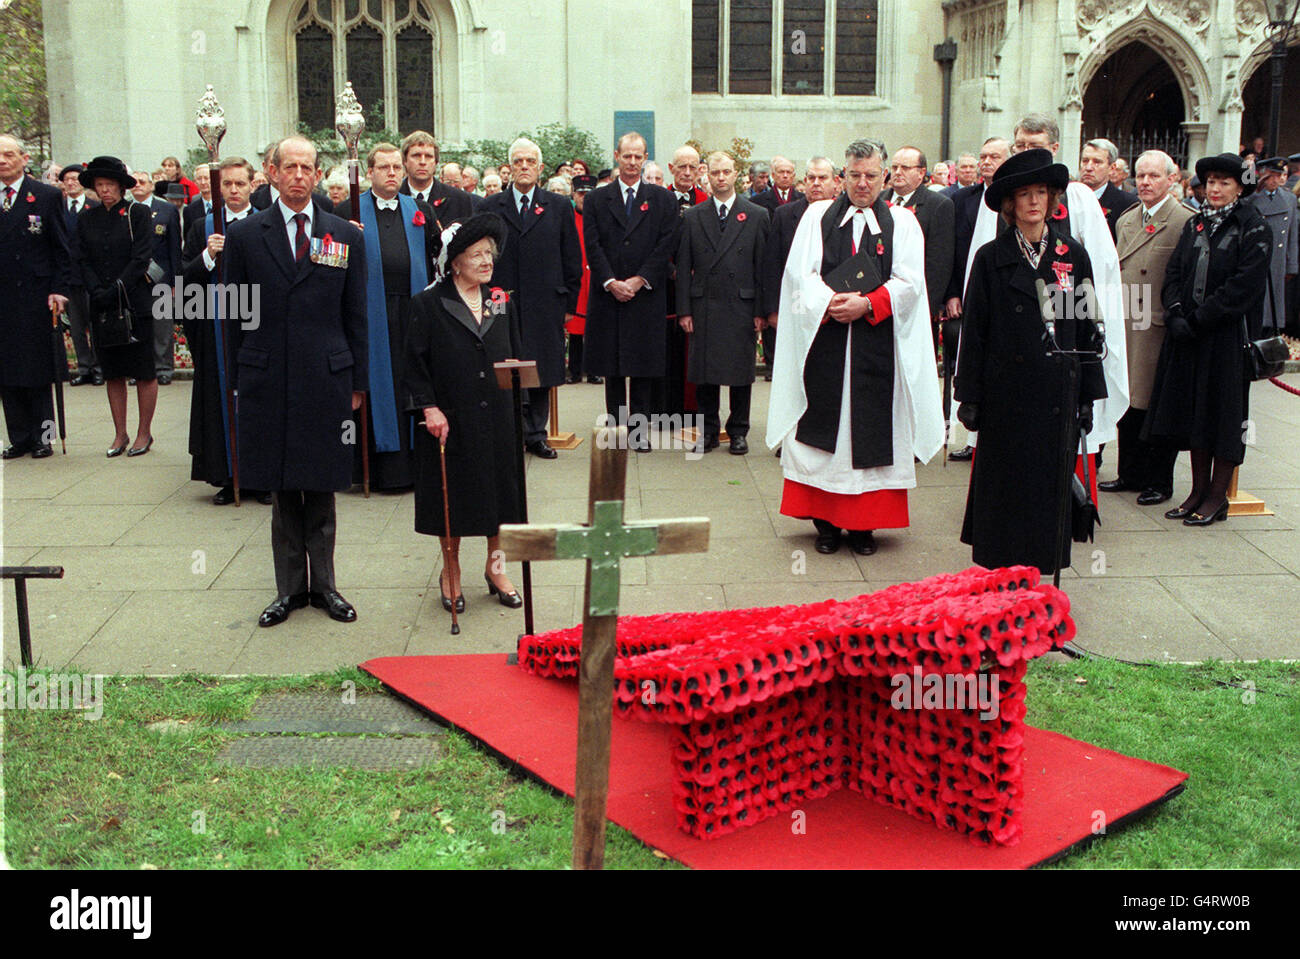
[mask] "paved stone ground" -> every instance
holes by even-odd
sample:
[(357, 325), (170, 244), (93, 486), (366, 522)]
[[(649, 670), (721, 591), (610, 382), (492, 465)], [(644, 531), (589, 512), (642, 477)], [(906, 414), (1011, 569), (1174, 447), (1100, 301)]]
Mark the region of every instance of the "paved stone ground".
[[(153, 452), (143, 458), (104, 458), (112, 429), (102, 388), (68, 388), (69, 455), (7, 462), (1, 467), (3, 563), (65, 566), (63, 581), (34, 581), (29, 588), (36, 655), (41, 665), (120, 673), (308, 674), (385, 655), (511, 651), (523, 623), (522, 613), (498, 606), (475, 575), (485, 559), (484, 541), (467, 541), (461, 548), (468, 608), (456, 638), (438, 599), (438, 541), (413, 533), (413, 495), (338, 496), (338, 588), (359, 610), (356, 624), (338, 624), (316, 609), (301, 610), (276, 629), (258, 629), (256, 617), (275, 594), (269, 544), (269, 506), (210, 506), (211, 488), (189, 481), (187, 442), (190, 384), (180, 381), (161, 389)], [(1062, 581), (1074, 604), (1082, 648), (1138, 660), (1300, 658), (1300, 633), (1292, 623), (1300, 564), (1300, 398), (1261, 382), (1252, 391), (1255, 436), (1242, 473), (1242, 488), (1263, 498), (1276, 516), (1232, 519), (1209, 529), (1190, 529), (1163, 519), (1163, 507), (1138, 508), (1131, 494), (1102, 494), (1102, 527), (1094, 547), (1075, 547), (1074, 564)], [(842, 598), (970, 564), (970, 551), (958, 539), (970, 467), (957, 463), (924, 465), (910, 499), (912, 527), (879, 535), (880, 552), (869, 558), (814, 553), (811, 524), (780, 516), (780, 464), (761, 447), (769, 385), (755, 387), (754, 449), (747, 457), (730, 457), (724, 449), (692, 461), (680, 451), (632, 455), (628, 470), (628, 518), (705, 515), (713, 521), (708, 554), (631, 559), (623, 564), (622, 611), (629, 613), (730, 608)], [(585, 520), (590, 438), (578, 450), (528, 464), (531, 519), (541, 522)], [(568, 626), (581, 618), (582, 563), (533, 564), (537, 629)], [(561, 425), (586, 437), (603, 403), (603, 388), (582, 384), (561, 390)], [(11, 583), (4, 583), (4, 663), (16, 665), (18, 653)], [(1189, 487), (1188, 457), (1180, 457), (1175, 502)], [(519, 566), (511, 564), (513, 582), (523, 584)], [(1114, 477), (1113, 457), (1101, 476)]]

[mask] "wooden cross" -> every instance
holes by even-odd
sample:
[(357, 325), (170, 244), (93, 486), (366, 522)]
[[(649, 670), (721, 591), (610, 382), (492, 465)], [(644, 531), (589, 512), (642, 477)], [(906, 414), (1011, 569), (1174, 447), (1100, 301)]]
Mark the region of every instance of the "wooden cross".
[(625, 523), (623, 517), (627, 453), (627, 429), (620, 427), (593, 430), (588, 525), (501, 525), (500, 546), (508, 560), (587, 559), (580, 672), (573, 864), (574, 869), (600, 869), (603, 864), (621, 558), (625, 557), (708, 551), (709, 519), (693, 518)]

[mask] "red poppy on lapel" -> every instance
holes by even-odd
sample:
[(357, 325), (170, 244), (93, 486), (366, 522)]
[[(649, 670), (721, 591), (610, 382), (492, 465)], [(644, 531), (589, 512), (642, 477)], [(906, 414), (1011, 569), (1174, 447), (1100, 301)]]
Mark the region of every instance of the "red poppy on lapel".
[(509, 293), (500, 287), (492, 287), (490, 290), (490, 298), (493, 303), (509, 303)]
[(433, 206), (437, 207), (442, 205), (446, 197), (440, 197), (433, 202)]
[(876, 254), (879, 256), (884, 255), (885, 249), (883, 239), (877, 239)]
[(1108, 217), (1110, 213), (1109, 209), (1105, 208), (1106, 207), (1101, 207), (1101, 211), (1103, 215)]
[(426, 220), (422, 212), (417, 209), (412, 218), (412, 225), (419, 227), (425, 225)]
[(31, 203), (35, 203), (35, 196), (30, 193), (26, 195), (26, 202)]
[(1058, 243), (1054, 249), (1057, 255), (1064, 255), (1069, 252), (1067, 245), (1062, 241), (1058, 241)]
[(744, 222), (748, 216), (744, 212), (739, 212), (736, 217), (737, 222)]
[(1056, 220), (1062, 220), (1066, 218), (1067, 214), (1067, 210), (1063, 204), (1058, 203), (1057, 209), (1053, 213), (1052, 218)]
[(1202, 232), (1204, 228), (1204, 223), (1197, 223), (1195, 228), (1197, 232)]
[(125, 206), (119, 209), (119, 215), (125, 217), (127, 216), (127, 209)]
[(541, 216), (544, 212), (544, 208), (539, 205), (534, 208), (534, 214)]
[(648, 201), (646, 201), (641, 204), (640, 209), (642, 212), (649, 211), (649, 206)]
[(1148, 234), (1152, 234), (1156, 232), (1156, 228), (1154, 224), (1147, 224), (1144, 229)]

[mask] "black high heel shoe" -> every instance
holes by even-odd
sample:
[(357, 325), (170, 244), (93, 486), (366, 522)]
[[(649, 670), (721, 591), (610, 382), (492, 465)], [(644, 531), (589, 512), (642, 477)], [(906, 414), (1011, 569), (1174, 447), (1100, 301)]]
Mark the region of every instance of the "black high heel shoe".
[(109, 448), (106, 452), (106, 456), (109, 458), (113, 458), (122, 455), (127, 449), (127, 443), (121, 445)]
[(1193, 514), (1199, 507), (1202, 500), (1198, 500), (1190, 505), (1181, 505), (1166, 511), (1164, 514), (1165, 518), (1172, 520), (1183, 519)]
[(523, 604), (522, 598), (517, 591), (507, 593), (502, 590), (493, 583), (487, 574), (485, 574), (485, 580), (489, 589), (489, 595), (497, 596), (501, 605), (514, 609), (520, 608)]
[[(440, 590), (441, 600), (444, 610), (450, 612), (452, 609), (452, 601), (443, 590), (442, 585), (442, 578), (440, 573)], [(464, 613), (466, 606), (465, 599), (463, 593), (455, 598), (455, 610), (457, 614)]]
[(129, 450), (126, 455), (129, 457), (134, 457), (143, 455), (149, 452), (153, 442), (154, 441), (152, 436), (150, 436), (148, 442), (142, 447), (135, 447)]
[(1221, 506), (1211, 514), (1207, 515), (1197, 512), (1193, 512), (1182, 521), (1184, 526), (1208, 526), (1218, 521), (1223, 521), (1227, 519), (1229, 504), (1226, 498)]

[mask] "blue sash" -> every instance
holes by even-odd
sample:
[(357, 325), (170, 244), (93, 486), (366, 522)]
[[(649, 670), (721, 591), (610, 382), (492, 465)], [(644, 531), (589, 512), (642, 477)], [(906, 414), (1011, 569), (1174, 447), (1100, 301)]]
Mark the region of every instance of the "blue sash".
[[(377, 218), (377, 208), (371, 190), (360, 195), (360, 221), (373, 241), (364, 243), (367, 271), (367, 301), (370, 401), (369, 406), (374, 427), (375, 448), (379, 452), (395, 452), (400, 450), (398, 427), (399, 420), (390, 348), (387, 310)], [(410, 295), (415, 296), (428, 285), (426, 262), (424, 229), (411, 222), (418, 209), (415, 198), (400, 193), (397, 198), (410, 254)]]
[[(224, 347), (224, 331), (221, 313), (221, 298), (217, 295), (216, 284), (223, 282), (224, 277), (214, 277), (208, 286), (209, 315), (213, 322), (216, 340), (216, 365), (219, 384), (219, 402), (223, 431), (223, 443), (226, 454), (226, 475), (231, 476), (230, 426), (228, 418), (228, 411)], [(210, 211), (204, 218), (204, 245), (214, 231), (214, 217)]]

